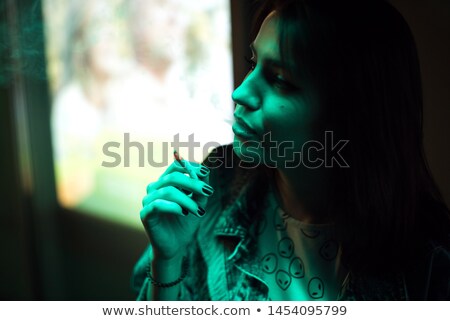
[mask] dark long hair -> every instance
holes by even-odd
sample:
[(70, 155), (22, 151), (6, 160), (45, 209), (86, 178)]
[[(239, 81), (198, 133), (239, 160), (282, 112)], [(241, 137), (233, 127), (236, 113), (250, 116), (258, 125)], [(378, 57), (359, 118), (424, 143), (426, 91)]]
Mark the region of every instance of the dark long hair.
[(351, 268), (363, 270), (397, 269), (409, 263), (425, 240), (435, 239), (448, 245), (449, 225), (449, 212), (431, 175), (427, 164), (423, 146), (423, 110), (420, 71), (416, 47), (410, 29), (401, 15), (390, 5), (384, 1), (339, 0), (276, 0), (264, 1), (255, 19), (254, 30), (259, 29), (262, 21), (270, 11), (275, 10), (280, 18), (280, 45), (281, 55), (297, 62), (297, 73), (309, 81), (320, 95), (323, 118), (322, 129), (333, 130), (335, 137), (350, 140), (342, 154), (350, 168), (333, 168), (332, 201), (330, 205), (343, 249), (343, 262)]

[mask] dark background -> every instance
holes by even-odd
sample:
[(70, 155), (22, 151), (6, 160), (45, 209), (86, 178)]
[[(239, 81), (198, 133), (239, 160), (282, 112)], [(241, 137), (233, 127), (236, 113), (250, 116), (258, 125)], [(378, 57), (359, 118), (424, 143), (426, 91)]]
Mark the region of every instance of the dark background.
[[(37, 53), (33, 58), (25, 62), (18, 59), (11, 63), (4, 58), (7, 47), (20, 48), (30, 45), (29, 40), (17, 36), (16, 31), (26, 20), (26, 14), (36, 1), (26, 0), (0, 0), (0, 63), (0, 116), (0, 300), (133, 300), (129, 284), (132, 266), (148, 242), (144, 232), (63, 209), (58, 206), (55, 193), (52, 152), (50, 142), (50, 108), (47, 84), (44, 77), (10, 71), (9, 64), (17, 65), (26, 71), (30, 64), (45, 69), (43, 50), (43, 38), (34, 38), (32, 44)], [(420, 57), (424, 91), (425, 145), (430, 167), (448, 205), (450, 204), (450, 145), (448, 141), (450, 137), (450, 0), (392, 0), (393, 5), (398, 8), (410, 25), (415, 37)], [(233, 48), (235, 58), (235, 73), (236, 85), (241, 81), (246, 69), (244, 58), (249, 41), (246, 37), (250, 20), (250, 1), (232, 0)], [(13, 4), (6, 10), (6, 3)]]

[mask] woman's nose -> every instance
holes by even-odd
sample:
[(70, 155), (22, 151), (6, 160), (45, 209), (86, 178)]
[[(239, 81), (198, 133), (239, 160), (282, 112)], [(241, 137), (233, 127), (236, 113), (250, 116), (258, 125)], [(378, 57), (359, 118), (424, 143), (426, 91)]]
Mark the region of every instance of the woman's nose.
[(240, 86), (237, 87), (232, 94), (233, 101), (237, 104), (253, 110), (260, 108), (261, 100), (256, 81), (257, 80), (253, 71), (244, 79)]

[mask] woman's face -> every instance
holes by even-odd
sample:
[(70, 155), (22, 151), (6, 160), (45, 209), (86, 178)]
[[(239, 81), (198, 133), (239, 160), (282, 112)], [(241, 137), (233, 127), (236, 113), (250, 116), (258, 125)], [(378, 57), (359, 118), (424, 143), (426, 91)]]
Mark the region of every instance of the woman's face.
[(312, 131), (317, 120), (318, 114), (312, 89), (308, 88), (308, 84), (290, 71), (296, 70), (295, 61), (287, 56), (282, 60), (280, 54), (279, 32), (277, 23), (279, 19), (273, 11), (264, 21), (255, 40), (251, 45), (253, 55), (251, 59), (251, 69), (242, 83), (233, 93), (232, 97), (236, 105), (234, 115), (236, 120), (233, 129), (235, 134), (234, 143), (234, 149), (236, 153), (243, 161), (259, 164), (263, 161), (267, 166), (279, 168), (293, 166), (287, 164), (288, 160), (298, 162), (302, 145), (306, 142), (317, 138), (317, 134)]

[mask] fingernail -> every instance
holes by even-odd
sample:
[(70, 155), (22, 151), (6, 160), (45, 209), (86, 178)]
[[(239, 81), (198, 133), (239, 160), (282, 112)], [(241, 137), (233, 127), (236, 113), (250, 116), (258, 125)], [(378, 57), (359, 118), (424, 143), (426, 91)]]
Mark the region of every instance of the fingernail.
[(197, 212), (199, 216), (203, 216), (205, 214), (205, 210), (201, 207), (199, 205), (198, 210), (198, 212)]
[(183, 208), (182, 209), (182, 214), (186, 216), (187, 214), (188, 216), (188, 212), (189, 213), (187, 209)]
[(206, 167), (202, 165), (200, 171), (201, 174), (205, 175), (209, 174), (210, 171), (209, 168)]
[(202, 189), (203, 193), (207, 195), (207, 196), (211, 196), (214, 192), (214, 189), (211, 187), (207, 185), (205, 185)]

